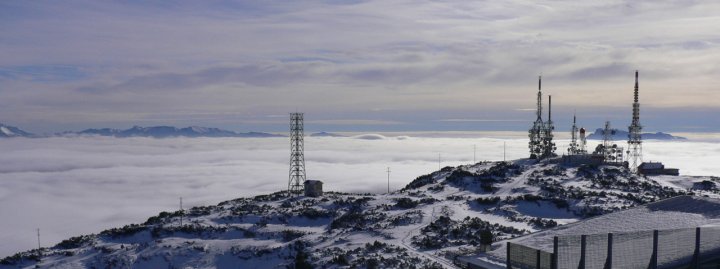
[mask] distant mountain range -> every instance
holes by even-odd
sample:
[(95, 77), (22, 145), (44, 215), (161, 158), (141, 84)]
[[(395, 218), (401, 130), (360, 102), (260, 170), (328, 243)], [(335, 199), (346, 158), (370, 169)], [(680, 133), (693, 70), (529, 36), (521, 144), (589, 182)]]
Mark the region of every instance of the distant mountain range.
[(57, 134), (63, 136), (70, 136), (77, 135), (81, 136), (88, 135), (121, 137), (150, 137), (157, 138), (180, 137), (283, 137), (283, 135), (259, 132), (251, 132), (241, 133), (217, 128), (213, 128), (193, 126), (183, 128), (179, 128), (170, 126), (161, 126), (145, 127), (135, 126), (129, 129), (113, 129), (109, 128), (95, 129), (88, 129), (77, 132), (66, 132)]
[[(687, 140), (687, 138), (678, 136), (674, 136), (670, 134), (661, 132), (654, 133), (642, 133), (641, 135), (643, 140)], [(616, 129), (613, 129), (612, 139), (618, 141), (624, 140), (628, 140), (628, 133), (630, 132)], [(596, 131), (588, 136), (587, 139), (594, 140), (603, 140), (603, 128), (597, 128)]]
[[(182, 137), (235, 137), (254, 138), (277, 137), (285, 137), (285, 135), (260, 132), (237, 132), (216, 128), (192, 126), (181, 128), (170, 126), (159, 126), (143, 127), (137, 126), (127, 129), (115, 129), (111, 128), (89, 129), (78, 131), (69, 131), (48, 135), (38, 135), (24, 131), (17, 127), (6, 125), (0, 123), (0, 138), (19, 137), (33, 138), (38, 137), (67, 136), (95, 136), (130, 137), (148, 137), (159, 138)], [(670, 134), (661, 132), (655, 133), (643, 133), (641, 138), (651, 140), (688, 140), (684, 137), (674, 136)], [(628, 139), (628, 131), (614, 129), (613, 140), (619, 141)], [(345, 137), (344, 135), (326, 132), (311, 133), (309, 137)], [(598, 128), (595, 132), (589, 135), (586, 139), (595, 140), (599, 140), (603, 139), (603, 129)]]
[(217, 128), (199, 127), (195, 126), (180, 128), (169, 126), (161, 126), (143, 127), (137, 126), (127, 129), (114, 129), (110, 128), (92, 129), (88, 129), (80, 131), (69, 131), (48, 135), (36, 135), (22, 130), (16, 127), (0, 124), (0, 137), (30, 137), (73, 136), (101, 136), (124, 137), (149, 137), (158, 138), (181, 137), (238, 137), (253, 138), (276, 137), (284, 137), (284, 135), (275, 134), (260, 132), (249, 132), (241, 133)]

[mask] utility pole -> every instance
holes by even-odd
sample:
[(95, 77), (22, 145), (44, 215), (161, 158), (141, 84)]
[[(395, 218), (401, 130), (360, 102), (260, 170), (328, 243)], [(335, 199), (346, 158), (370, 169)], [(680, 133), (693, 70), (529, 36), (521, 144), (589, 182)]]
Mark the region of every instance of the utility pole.
[(387, 192), (389, 195), (390, 191), (390, 174), (391, 172), (390, 167), (387, 167)]
[(441, 153), (438, 153), (438, 170), (441, 170), (442, 169), (441, 164)]
[(180, 197), (180, 223), (180, 227), (182, 227), (183, 217), (184, 213), (183, 210), (182, 197)]
[(505, 163), (506, 159), (506, 141), (504, 141), (503, 144), (503, 160)]

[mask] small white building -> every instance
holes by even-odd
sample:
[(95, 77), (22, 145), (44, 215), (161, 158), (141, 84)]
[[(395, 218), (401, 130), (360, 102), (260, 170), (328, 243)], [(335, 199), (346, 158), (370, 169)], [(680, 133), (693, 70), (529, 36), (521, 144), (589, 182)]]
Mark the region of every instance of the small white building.
[(304, 190), (305, 196), (310, 197), (319, 197), (323, 195), (323, 190), (322, 188), (323, 182), (318, 180), (306, 180), (304, 183)]

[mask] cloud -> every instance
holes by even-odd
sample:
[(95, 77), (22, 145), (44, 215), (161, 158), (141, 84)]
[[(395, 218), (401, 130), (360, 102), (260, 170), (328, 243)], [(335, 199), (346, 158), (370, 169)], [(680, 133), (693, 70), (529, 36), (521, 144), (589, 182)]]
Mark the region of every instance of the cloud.
[(353, 138), (357, 139), (366, 140), (381, 140), (386, 139), (386, 137), (382, 135), (378, 134), (363, 134), (365, 135), (354, 136)]
[[(413, 118), (407, 128), (426, 122), (423, 129), (442, 128), (434, 119), (473, 118), (472, 112), (506, 113), (509, 107), (532, 106), (536, 75), (545, 74), (547, 93), (555, 95), (559, 106), (593, 109), (615, 108), (619, 94), (632, 87), (633, 70), (641, 70), (641, 87), (654, 93), (641, 96), (644, 104), (660, 107), (714, 107), (711, 101), (720, 98), (716, 90), (718, 67), (714, 64), (720, 57), (714, 12), (719, 4), (684, 2), (662, 3), (630, 3), (623, 1), (576, 3), (507, 1), (500, 3), (482, 3), (391, 0), (376, 1), (229, 2), (205, 3), (179, 2), (172, 5), (132, 2), (99, 3), (90, 1), (56, 4), (2, 3), (0, 21), (1, 50), (5, 52), (0, 71), (0, 113), (7, 117), (48, 131), (56, 125), (87, 124), (125, 125), (160, 114), (170, 114), (163, 124), (178, 125), (183, 118), (200, 118), (204, 115), (226, 115), (216, 121), (226, 128), (235, 115), (254, 117), (298, 109), (325, 115), (351, 113), (367, 119), (399, 118), (429, 110), (437, 112), (431, 117)], [(258, 123), (254, 127), (270, 125), (282, 129), (280, 123)], [(378, 124), (377, 128), (395, 128)]]
[(445, 122), (530, 122), (530, 120), (512, 119), (442, 119), (436, 121)]
[(634, 72), (634, 71), (630, 65), (625, 63), (612, 63), (599, 66), (586, 67), (570, 73), (566, 76), (577, 80), (590, 80), (608, 78), (615, 78), (625, 76)]
[(58, 82), (78, 80), (86, 77), (85, 73), (77, 67), (73, 66), (43, 65), (36, 65), (34, 66), (15, 66), (0, 68), (0, 80), (21, 80), (37, 82)]
[(381, 120), (359, 119), (332, 119), (328, 120), (309, 120), (304, 122), (311, 124), (334, 125), (394, 125), (403, 124), (402, 122), (385, 120)]

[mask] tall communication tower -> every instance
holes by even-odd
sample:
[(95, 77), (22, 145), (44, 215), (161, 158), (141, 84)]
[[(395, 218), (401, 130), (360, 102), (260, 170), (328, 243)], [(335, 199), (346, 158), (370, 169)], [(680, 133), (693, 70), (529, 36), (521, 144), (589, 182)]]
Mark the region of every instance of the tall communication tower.
[(288, 193), (290, 196), (300, 194), (304, 189), (304, 183), (306, 179), (305, 163), (304, 158), (304, 132), (303, 113), (290, 113), (290, 130), (291, 152), (289, 176), (288, 189)]
[(548, 119), (544, 127), (543, 134), (544, 132), (543, 138), (544, 150), (542, 158), (551, 157), (555, 154), (556, 147), (553, 141), (553, 137), (554, 137), (553, 133), (554, 127), (551, 116), (552, 116), (551, 111), (552, 105), (551, 96), (547, 96), (549, 97), (548, 113)]
[(642, 162), (642, 142), (641, 135), (642, 127), (640, 123), (640, 114), (639, 93), (638, 72), (636, 69), (635, 76), (634, 97), (632, 121), (631, 125), (629, 126), (628, 143), (628, 163), (629, 167), (633, 172), (637, 172), (638, 165)]
[(542, 119), (542, 102), (541, 81), (542, 77), (540, 75), (538, 82), (537, 105), (537, 109), (536, 113), (537, 117), (533, 125), (529, 131), (529, 135), (530, 141), (529, 140), (530, 158), (533, 159), (539, 159), (544, 152), (543, 142), (544, 142), (543, 135), (544, 123)]
[(542, 119), (542, 102), (541, 79), (541, 75), (538, 82), (537, 105), (537, 117), (533, 125), (529, 131), (529, 139), (530, 159), (541, 159), (554, 156), (554, 152), (556, 149), (555, 144), (553, 141), (553, 134), (554, 126), (551, 117), (551, 96), (549, 96), (548, 119), (545, 123)]

